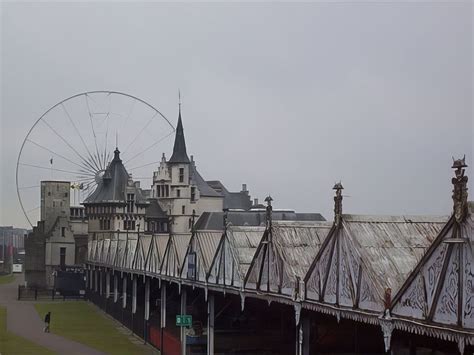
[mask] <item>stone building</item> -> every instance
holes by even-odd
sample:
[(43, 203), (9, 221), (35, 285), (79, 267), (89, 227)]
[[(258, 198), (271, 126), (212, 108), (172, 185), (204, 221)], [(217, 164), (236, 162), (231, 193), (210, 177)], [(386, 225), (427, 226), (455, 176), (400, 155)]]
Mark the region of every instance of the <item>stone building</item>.
[(49, 287), (54, 287), (54, 275), (56, 270), (64, 270), (68, 267), (76, 267), (85, 264), (86, 254), (87, 221), (81, 207), (70, 207), (70, 181), (41, 181), (40, 221), (29, 235), (25, 242), (25, 279), (28, 285), (32, 286)]
[(89, 222), (89, 235), (96, 236), (119, 231), (137, 232), (146, 230), (145, 219), (146, 208), (151, 204), (146, 198), (144, 192), (140, 187), (140, 183), (133, 181), (125, 168), (120, 157), (120, 152), (117, 148), (114, 152), (114, 158), (110, 163), (96, 189), (83, 203)]
[(229, 192), (220, 181), (206, 181), (198, 171), (192, 155), (190, 160), (187, 153), (181, 111), (179, 109), (178, 121), (172, 156), (168, 161), (163, 153), (162, 159), (157, 171), (153, 172), (153, 183), (151, 191), (151, 197), (156, 198), (162, 208), (170, 218), (171, 232), (175, 234), (190, 234), (193, 218), (197, 219), (203, 212), (221, 212), (224, 208), (248, 210), (251, 206), (251, 199), (244, 183), (242, 192)]

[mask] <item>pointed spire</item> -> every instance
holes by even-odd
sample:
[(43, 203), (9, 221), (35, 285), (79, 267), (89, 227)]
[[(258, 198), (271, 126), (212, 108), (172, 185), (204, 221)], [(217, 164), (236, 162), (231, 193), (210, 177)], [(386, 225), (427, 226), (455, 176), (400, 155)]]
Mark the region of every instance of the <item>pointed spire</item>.
[(180, 93), (179, 96), (179, 109), (178, 122), (176, 130), (175, 140), (174, 144), (173, 153), (168, 163), (191, 163), (187, 155), (186, 148), (184, 133), (182, 122), (181, 113), (181, 104)]

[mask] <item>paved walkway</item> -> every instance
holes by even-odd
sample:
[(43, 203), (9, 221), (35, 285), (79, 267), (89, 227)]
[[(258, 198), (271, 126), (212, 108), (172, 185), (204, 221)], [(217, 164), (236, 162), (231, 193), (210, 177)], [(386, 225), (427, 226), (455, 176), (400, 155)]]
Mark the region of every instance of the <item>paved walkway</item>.
[(8, 331), (20, 336), (28, 339), (37, 344), (45, 347), (58, 354), (65, 355), (81, 355), (85, 354), (90, 355), (103, 355), (103, 353), (79, 343), (59, 336), (51, 333), (44, 333), (43, 330), (44, 325), (34, 307), (33, 303), (28, 301), (17, 301), (18, 285), (23, 283), (23, 275), (16, 275), (14, 282), (7, 284), (0, 285), (0, 305), (6, 307), (7, 311), (7, 327)]

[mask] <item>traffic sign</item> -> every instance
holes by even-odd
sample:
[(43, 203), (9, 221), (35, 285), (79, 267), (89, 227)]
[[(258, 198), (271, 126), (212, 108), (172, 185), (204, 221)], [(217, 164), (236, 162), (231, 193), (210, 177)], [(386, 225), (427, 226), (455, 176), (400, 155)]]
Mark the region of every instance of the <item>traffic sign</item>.
[(192, 316), (190, 315), (176, 315), (176, 326), (183, 327), (192, 325)]

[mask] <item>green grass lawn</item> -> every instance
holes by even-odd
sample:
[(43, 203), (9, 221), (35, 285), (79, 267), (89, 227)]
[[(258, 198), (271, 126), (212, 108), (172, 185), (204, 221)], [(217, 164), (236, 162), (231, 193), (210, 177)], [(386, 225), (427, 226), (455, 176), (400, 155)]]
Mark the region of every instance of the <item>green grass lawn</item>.
[(6, 284), (12, 282), (14, 279), (14, 275), (12, 274), (8, 274), (10, 275), (0, 275), (0, 284)]
[(116, 355), (146, 354), (151, 352), (145, 347), (133, 344), (126, 336), (118, 331), (116, 323), (100, 314), (94, 307), (87, 303), (82, 301), (73, 302), (49, 303), (39, 303), (35, 304), (36, 309), (42, 319), (49, 310), (51, 313), (51, 324), (50, 328), (51, 332), (66, 338), (79, 342), (103, 352)]
[(27, 340), (26, 339), (8, 332), (6, 328), (6, 310), (4, 307), (0, 307), (0, 353), (3, 355), (12, 355), (16, 354), (21, 355), (49, 355), (54, 353), (45, 348)]

